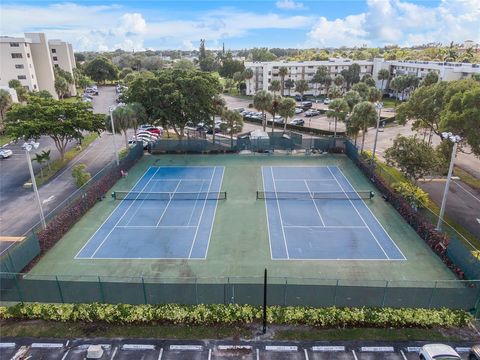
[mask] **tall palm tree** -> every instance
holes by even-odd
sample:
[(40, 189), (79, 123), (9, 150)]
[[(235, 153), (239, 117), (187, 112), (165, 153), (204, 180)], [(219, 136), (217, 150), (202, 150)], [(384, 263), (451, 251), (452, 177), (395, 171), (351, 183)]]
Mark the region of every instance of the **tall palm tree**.
[(293, 117), (295, 114), (296, 102), (294, 99), (290, 98), (284, 98), (279, 102), (278, 112), (284, 119), (284, 127), (283, 132), (285, 133), (286, 132), (286, 128), (288, 121), (288, 119)]
[(224, 123), (222, 123), (223, 130), (228, 132), (230, 134), (231, 144), (232, 149), (233, 147), (233, 134), (237, 133), (241, 131), (243, 127), (243, 119), (242, 115), (238, 112), (233, 110), (225, 110), (222, 114), (222, 118), (224, 121)]
[(283, 66), (279, 68), (279, 74), (281, 81), (281, 96), (284, 96), (285, 80), (285, 76), (288, 75), (288, 68)]
[(333, 80), (331, 76), (329, 75), (328, 75), (322, 80), (322, 84), (325, 88), (325, 94), (328, 96), (330, 88), (330, 87), (332, 84)]
[(213, 107), (212, 128), (213, 129), (212, 134), (212, 141), (214, 145), (215, 143), (215, 138), (216, 134), (215, 129), (215, 117), (218, 116), (222, 116), (222, 115), (225, 110), (226, 103), (222, 96), (217, 95), (213, 97), (212, 102)]
[(250, 84), (250, 79), (252, 79), (254, 75), (253, 70), (250, 68), (246, 68), (243, 72), (243, 77), (244, 79), (249, 81)]
[(378, 89), (374, 87), (370, 87), (369, 90), (368, 97), (368, 101), (372, 103), (374, 103), (380, 101), (382, 98), (382, 92)]
[(262, 124), (263, 126), (263, 131), (267, 130), (266, 129), (266, 118), (265, 111), (267, 111), (271, 105), (273, 98), (272, 99), (272, 94), (264, 90), (261, 90), (255, 94), (253, 101), (253, 104), (256, 109), (261, 111), (263, 116)]
[(282, 97), (280, 96), (276, 96), (274, 93), (273, 98), (271, 104), (268, 110), (267, 110), (272, 116), (272, 118), (271, 131), (273, 135), (274, 130), (275, 122), (274, 123), (275, 117), (275, 116), (278, 112), (280, 103), (282, 99)]
[[(128, 149), (128, 141), (127, 130), (132, 127), (133, 123), (134, 114), (130, 106), (119, 106), (113, 111), (112, 115), (115, 128), (115, 132), (120, 134), (123, 133), (124, 135), (125, 145)], [(110, 127), (109, 121), (106, 122)]]
[(345, 82), (345, 78), (341, 74), (337, 74), (339, 75), (336, 75), (333, 81), (335, 85), (339, 87), (342, 91), (342, 87)]
[(137, 102), (133, 102), (126, 105), (124, 106), (129, 107), (132, 112), (131, 125), (134, 130), (134, 134), (136, 138), (138, 128), (139, 126), (140, 125), (145, 123), (147, 119), (147, 117), (145, 109), (142, 104), (141, 104)]
[(351, 126), (354, 128), (357, 128), (362, 131), (362, 139), (361, 152), (364, 148), (365, 135), (369, 127), (376, 125), (377, 115), (375, 106), (371, 103), (367, 101), (364, 101), (357, 104), (354, 108), (351, 116), (350, 117)]
[(329, 88), (328, 96), (330, 99), (334, 99), (339, 98), (342, 96), (342, 92), (340, 88), (337, 86), (335, 85)]
[(295, 81), (292, 79), (287, 79), (285, 82), (285, 87), (288, 89), (289, 93), (289, 97), (291, 94), (291, 89), (295, 87)]
[(337, 122), (338, 120), (343, 121), (345, 121), (346, 117), (347, 114), (349, 110), (349, 106), (347, 102), (343, 99), (334, 99), (328, 106), (329, 109), (326, 114), (328, 118), (333, 118), (334, 120), (334, 138), (336, 138), (337, 126)]
[(272, 91), (274, 97), (276, 96), (276, 92), (280, 91), (281, 89), (281, 84), (279, 80), (272, 80), (269, 87), (269, 90)]
[(309, 88), (308, 83), (306, 80), (297, 80), (295, 83), (295, 90), (300, 94), (303, 101), (303, 96), (306, 91), (308, 91)]
[(349, 107), (349, 113), (351, 113), (352, 112), (355, 105), (362, 101), (362, 99), (357, 91), (351, 90), (344, 95), (344, 99), (347, 103)]
[(383, 82), (381, 82), (381, 86), (382, 96), (384, 92), (384, 84), (386, 80), (387, 84), (390, 77), (390, 73), (388, 69), (381, 69), (378, 73), (377, 78)]

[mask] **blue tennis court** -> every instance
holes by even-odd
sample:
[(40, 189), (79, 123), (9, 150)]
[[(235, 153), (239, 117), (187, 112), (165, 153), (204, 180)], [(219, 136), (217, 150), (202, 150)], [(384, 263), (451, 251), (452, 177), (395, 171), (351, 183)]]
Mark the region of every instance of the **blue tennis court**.
[(262, 167), (262, 173), (264, 186), (271, 254), (272, 259), (313, 260), (407, 260), (403, 254), (365, 203), (369, 201), (382, 201), (380, 197), (365, 201), (354, 188), (338, 167), (334, 166), (324, 167)]
[(216, 195), (221, 189), (224, 167), (182, 167), (166, 166), (164, 167), (150, 167), (129, 192), (125, 194), (124, 198), (76, 256), (77, 259), (206, 259), (207, 252), (218, 200)]

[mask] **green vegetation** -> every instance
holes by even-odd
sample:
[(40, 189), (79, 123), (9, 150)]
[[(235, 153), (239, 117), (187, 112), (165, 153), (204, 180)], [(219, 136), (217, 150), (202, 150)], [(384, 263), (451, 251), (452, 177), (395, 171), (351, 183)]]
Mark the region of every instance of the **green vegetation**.
[(84, 73), (92, 79), (93, 81), (98, 82), (105, 84), (109, 80), (116, 80), (117, 78), (118, 69), (110, 60), (105, 57), (101, 56), (97, 56), (96, 58), (86, 64), (84, 68)]
[(397, 182), (392, 184), (393, 189), (403, 197), (409, 204), (415, 208), (420, 208), (428, 206), (429, 198), (428, 194), (420, 188), (409, 182)]
[(0, 135), (0, 147), (8, 143), (13, 140), (14, 140), (14, 138), (10, 136), (6, 135)]
[(73, 167), (72, 172), (72, 176), (75, 182), (75, 185), (79, 188), (86, 184), (91, 178), (91, 174), (85, 170), (87, 165), (83, 164), (78, 164)]
[[(248, 324), (260, 321), (262, 317), (262, 308), (249, 305), (239, 305), (235, 304), (223, 305), (195, 305), (191, 306), (174, 304), (158, 305), (98, 304), (68, 304), (20, 303), (9, 307), (0, 307), (0, 319), (37, 320), (69, 322), (101, 322), (123, 324), (141, 324), (164, 323), (189, 325), (230, 324)], [(332, 307), (324, 308), (268, 306), (267, 311), (267, 321), (271, 324), (296, 325), (307, 325), (321, 328), (344, 327), (360, 327), (395, 328), (414, 327), (429, 328), (437, 326), (446, 327), (459, 327), (466, 326), (473, 318), (468, 312), (461, 310), (442, 309), (398, 308), (342, 308)]]
[(480, 179), (477, 178), (472, 175), (466, 171), (458, 167), (454, 167), (454, 175), (460, 177), (461, 181), (473, 188), (480, 191)]

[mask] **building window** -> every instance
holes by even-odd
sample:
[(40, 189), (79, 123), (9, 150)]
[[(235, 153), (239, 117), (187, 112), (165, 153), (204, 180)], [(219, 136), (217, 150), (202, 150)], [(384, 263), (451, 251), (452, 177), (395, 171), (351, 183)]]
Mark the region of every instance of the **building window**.
[(37, 89), (37, 85), (35, 84), (33, 85), (34, 89)]
[(53, 56), (53, 61), (58, 61), (58, 57), (57, 56)]
[(57, 68), (60, 66), (58, 64), (54, 64), (54, 67)]
[(22, 54), (20, 53), (13, 53), (11, 54), (12, 58), (16, 59), (14, 58), (23, 58)]
[(27, 58), (30, 58), (30, 53), (27, 53)]
[(10, 47), (19, 47), (19, 43), (17, 42), (11, 42), (10, 45)]
[(19, 80), (26, 80), (26, 75), (18, 75), (17, 78)]
[(22, 64), (16, 64), (15, 67), (17, 69), (24, 69), (24, 65)]
[(52, 54), (53, 53), (56, 53), (56, 49), (51, 49)]

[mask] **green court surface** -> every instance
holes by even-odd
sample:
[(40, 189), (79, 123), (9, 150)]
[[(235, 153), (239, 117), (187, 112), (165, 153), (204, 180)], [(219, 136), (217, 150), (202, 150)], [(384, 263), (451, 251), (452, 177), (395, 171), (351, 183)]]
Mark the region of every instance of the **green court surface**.
[(38, 263), (29, 273), (35, 275), (69, 275), (79, 279), (83, 276), (111, 276), (121, 278), (142, 276), (167, 278), (190, 277), (207, 278), (232, 277), (245, 278), (262, 276), (264, 268), (268, 268), (270, 277), (286, 277), (291, 281), (303, 282), (309, 279), (378, 280), (403, 281), (455, 280), (454, 275), (429, 248), (393, 208), (379, 196), (365, 202), (405, 257), (406, 261), (312, 260), (271, 260), (265, 201), (256, 199), (256, 190), (263, 190), (262, 166), (337, 166), (356, 190), (376, 190), (371, 184), (345, 155), (257, 155), (146, 155), (129, 172), (128, 176), (117, 183), (111, 191), (129, 191), (150, 166), (214, 166), (225, 167), (221, 191), (228, 192), (228, 200), (219, 200), (206, 259), (187, 260), (131, 259), (74, 259), (77, 254), (112, 212), (119, 202), (108, 196), (87, 213)]

